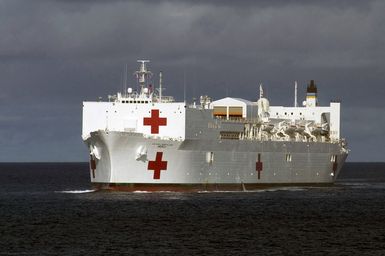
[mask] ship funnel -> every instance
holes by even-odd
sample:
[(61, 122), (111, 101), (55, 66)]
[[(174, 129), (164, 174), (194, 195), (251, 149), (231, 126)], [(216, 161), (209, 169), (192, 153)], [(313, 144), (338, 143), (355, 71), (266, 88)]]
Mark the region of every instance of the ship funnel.
[(306, 102), (306, 106), (309, 107), (314, 107), (318, 105), (317, 94), (317, 87), (314, 80), (311, 80), (307, 87)]

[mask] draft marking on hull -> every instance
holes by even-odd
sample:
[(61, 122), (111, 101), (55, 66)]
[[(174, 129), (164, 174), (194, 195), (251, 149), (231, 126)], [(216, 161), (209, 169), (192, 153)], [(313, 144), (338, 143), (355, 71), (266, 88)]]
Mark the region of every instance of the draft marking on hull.
[(258, 161), (256, 163), (256, 170), (258, 173), (258, 179), (260, 179), (260, 175), (262, 170), (263, 170), (263, 163), (261, 161), (261, 155), (262, 154), (258, 153)]
[(92, 156), (90, 156), (90, 168), (92, 172), (92, 176), (95, 180), (95, 172), (96, 166), (96, 162)]
[(333, 164), (332, 171), (333, 169), (333, 174), (334, 176), (336, 172), (338, 167), (337, 158), (337, 156), (335, 156), (335, 160)]

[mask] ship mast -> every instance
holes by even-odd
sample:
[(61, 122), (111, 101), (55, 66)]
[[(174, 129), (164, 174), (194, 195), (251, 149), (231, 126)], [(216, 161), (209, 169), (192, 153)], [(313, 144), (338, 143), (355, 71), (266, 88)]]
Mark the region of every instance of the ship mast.
[(162, 71), (160, 71), (159, 74), (159, 102), (162, 102)]
[(151, 61), (147, 60), (137, 60), (138, 63), (141, 63), (140, 66), (139, 70), (134, 73), (137, 76), (140, 88), (140, 93), (141, 95), (145, 94), (146, 82), (147, 78), (149, 78), (152, 76), (152, 72), (148, 70), (147, 71), (146, 63), (148, 63)]
[(294, 103), (294, 107), (298, 107), (297, 94), (297, 81), (295, 81), (295, 90)]

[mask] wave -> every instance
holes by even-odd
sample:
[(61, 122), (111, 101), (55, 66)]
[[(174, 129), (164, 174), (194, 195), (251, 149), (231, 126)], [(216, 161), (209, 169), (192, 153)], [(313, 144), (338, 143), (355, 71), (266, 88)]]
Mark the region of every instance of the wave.
[(267, 192), (286, 191), (302, 191), (307, 190), (307, 188), (301, 187), (275, 187), (273, 188), (257, 189), (253, 189), (241, 191), (237, 190), (224, 191), (220, 190), (216, 191), (198, 191), (198, 193), (250, 193)]
[(355, 188), (381, 188), (379, 189), (385, 188), (385, 182), (339, 182), (338, 185)]
[(55, 191), (55, 193), (62, 193), (75, 194), (90, 193), (97, 191), (98, 190), (66, 190), (62, 191)]

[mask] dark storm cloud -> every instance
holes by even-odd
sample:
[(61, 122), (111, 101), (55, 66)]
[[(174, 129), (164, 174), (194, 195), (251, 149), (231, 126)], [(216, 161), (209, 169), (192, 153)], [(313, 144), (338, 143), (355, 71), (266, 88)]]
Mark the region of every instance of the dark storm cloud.
[[(350, 7), (339, 9), (320, 7), (316, 4), (312, 5), (285, 4), (281, 5), (274, 4), (267, 9), (259, 7), (267, 4), (256, 4), (250, 7), (250, 2), (237, 1), (236, 10), (227, 2), (222, 5), (203, 4), (194, 5), (190, 2), (153, 2), (99, 1), (62, 1), (56, 5), (51, 1), (45, 1), (40, 5), (30, 1), (28, 6), (22, 5), (30, 12), (8, 13), (7, 31), (11, 38), (7, 38), (8, 51), (17, 52), (23, 55), (33, 54), (35, 56), (40, 53), (44, 56), (62, 54), (68, 58), (79, 54), (83, 56), (98, 54), (109, 57), (112, 51), (119, 55), (135, 46), (139, 50), (144, 48), (156, 52), (165, 47), (166, 55), (176, 49), (167, 46), (177, 46), (176, 50), (183, 51), (189, 54), (204, 51), (202, 55), (236, 49), (236, 46), (240, 47), (238, 51), (246, 55), (245, 50), (252, 49), (278, 50), (289, 55), (293, 52), (312, 49), (340, 49), (348, 44), (354, 47), (359, 47), (362, 40), (372, 40), (365, 33), (372, 35), (372, 26), (376, 17), (368, 14), (376, 14), (375, 8), (361, 10)], [(244, 3), (249, 8), (242, 8)], [(377, 16), (382, 13), (378, 9)]]
[[(227, 6), (243, 8), (252, 6), (265, 7), (267, 8), (272, 7), (279, 7), (289, 5), (298, 5), (305, 6), (309, 5), (324, 6), (328, 8), (355, 7), (359, 7), (368, 6), (373, 0), (362, 1), (360, 0), (341, 0), (337, 1), (333, 0), (315, 0), (311, 1), (307, 0), (256, 0), (236, 0), (238, 1), (230, 0), (209, 0), (211, 1), (203, 0), (166, 0), (168, 1), (160, 0), (134, 0), (132, 1), (124, 0), (62, 0), (52, 0), (57, 2), (75, 4), (73, 3), (80, 4), (86, 3), (89, 4), (110, 4), (114, 2), (145, 2), (149, 4), (157, 4), (167, 2), (175, 4), (186, 3), (193, 5), (202, 5), (223, 6)], [(51, 0), (45, 0), (48, 1), (53, 1)]]
[[(319, 85), (321, 103), (327, 104), (330, 99), (340, 98), (343, 102), (343, 133), (349, 140), (353, 150), (351, 160), (381, 160), (381, 154), (385, 149), (383, 137), (380, 131), (385, 127), (385, 121), (377, 116), (384, 116), (385, 56), (385, 35), (383, 31), (385, 3), (381, 1), (163, 1), (105, 1), (85, 0), (27, 1), (0, 1), (0, 77), (2, 90), (0, 94), (0, 119), (8, 125), (0, 127), (3, 160), (85, 160), (86, 153), (80, 141), (81, 101), (111, 94), (122, 88), (122, 68), (127, 62), (130, 70), (136, 69), (135, 59), (148, 58), (152, 60), (151, 67), (155, 72), (163, 70), (168, 93), (176, 95), (179, 100), (183, 98), (183, 73), (186, 77), (188, 98), (202, 94), (209, 94), (217, 98), (227, 94), (253, 99), (257, 93), (257, 85), (262, 81), (273, 104), (292, 104), (292, 81), (299, 80), (302, 90), (309, 79), (315, 79)], [(371, 130), (375, 150), (371, 151), (363, 139)]]

